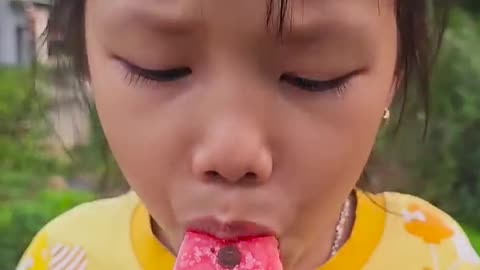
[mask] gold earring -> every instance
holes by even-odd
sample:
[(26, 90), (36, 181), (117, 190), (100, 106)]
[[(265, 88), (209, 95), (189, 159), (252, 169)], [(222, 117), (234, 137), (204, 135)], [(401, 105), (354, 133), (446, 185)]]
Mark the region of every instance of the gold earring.
[(384, 120), (388, 120), (390, 117), (390, 110), (387, 108), (386, 107), (384, 111), (383, 118)]

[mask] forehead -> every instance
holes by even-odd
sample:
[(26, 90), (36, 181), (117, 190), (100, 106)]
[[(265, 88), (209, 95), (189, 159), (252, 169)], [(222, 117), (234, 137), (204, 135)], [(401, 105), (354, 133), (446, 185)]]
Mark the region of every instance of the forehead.
[(121, 29), (126, 29), (132, 25), (139, 25), (174, 33), (180, 33), (185, 31), (221, 28), (237, 35), (243, 32), (260, 34), (264, 35), (267, 28), (267, 18), (270, 17), (270, 28), (278, 27), (278, 19), (284, 9), (285, 27), (288, 33), (304, 35), (313, 34), (319, 35), (322, 29), (327, 33), (329, 29), (338, 30), (348, 30), (381, 31), (394, 23), (394, 0), (270, 0), (134, 0), (118, 0), (114, 1), (90, 0), (87, 3), (87, 12), (92, 11), (98, 20), (108, 25)]

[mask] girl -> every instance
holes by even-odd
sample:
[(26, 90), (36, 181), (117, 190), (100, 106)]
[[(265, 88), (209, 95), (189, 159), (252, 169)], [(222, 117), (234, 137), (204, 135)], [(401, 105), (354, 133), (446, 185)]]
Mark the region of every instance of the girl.
[(460, 227), (450, 217), (421, 199), (396, 193), (365, 194), (355, 188), (365, 166), (383, 118), (388, 118), (393, 100), (404, 92), (413, 77), (420, 83), (419, 94), (428, 102), (428, 79), (432, 54), (435, 50), (434, 31), (427, 22), (433, 7), (428, 0), (178, 0), (115, 0), (63, 0), (54, 2), (48, 35), (60, 35), (67, 45), (59, 55), (65, 57), (78, 78), (91, 87), (104, 130), (114, 154), (133, 191), (121, 197), (83, 205), (54, 220), (38, 233), (19, 265), (19, 269), (172, 270), (186, 232), (193, 230), (224, 240), (270, 236), (278, 240), (281, 260), (284, 270), (345, 269), (384, 270), (445, 269), (480, 270), (480, 261)]

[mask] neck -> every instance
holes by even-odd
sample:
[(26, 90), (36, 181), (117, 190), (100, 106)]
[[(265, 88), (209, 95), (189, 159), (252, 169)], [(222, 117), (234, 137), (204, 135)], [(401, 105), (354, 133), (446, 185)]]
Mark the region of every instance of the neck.
[[(336, 230), (342, 209), (335, 211), (331, 222), (326, 223), (327, 217), (323, 215), (321, 220), (310, 228), (305, 227), (303, 231), (313, 233), (303, 234), (309, 237), (300, 237), (293, 239), (281, 239), (281, 254), (285, 254), (282, 258), (284, 265), (284, 270), (313, 270), (325, 264), (332, 256), (332, 250), (335, 240), (337, 240), (337, 250), (343, 246), (349, 238), (352, 232), (355, 219), (356, 200), (356, 196), (351, 196), (350, 201), (350, 207), (347, 209), (348, 213), (340, 235), (338, 235)], [(317, 229), (322, 227), (322, 231)]]

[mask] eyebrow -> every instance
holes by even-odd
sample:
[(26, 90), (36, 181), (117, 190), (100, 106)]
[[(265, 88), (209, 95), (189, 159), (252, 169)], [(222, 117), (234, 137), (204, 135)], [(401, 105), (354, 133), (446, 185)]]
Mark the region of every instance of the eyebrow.
[(353, 41), (368, 38), (368, 25), (363, 23), (353, 23), (340, 19), (328, 19), (320, 22), (303, 25), (292, 24), (291, 29), (286, 29), (282, 37), (282, 41), (286, 43), (291, 43), (295, 44), (300, 43), (316, 43), (328, 40), (336, 40), (340, 39), (343, 40), (348, 39)]
[(375, 34), (378, 32), (370, 30), (376, 26), (369, 21), (360, 19), (350, 20), (339, 17), (326, 16), (324, 17), (319, 17), (307, 22), (294, 21), (291, 25), (287, 24), (284, 32), (280, 38), (281, 47), (286, 50), (305, 54), (322, 52), (322, 55), (333, 54), (346, 60), (352, 57), (356, 59), (361, 58), (363, 62), (367, 62), (368, 57), (370, 57), (373, 49), (377, 47)]
[(129, 29), (130, 27), (135, 28), (140, 25), (144, 28), (147, 27), (149, 31), (170, 35), (183, 35), (193, 31), (192, 26), (198, 24), (201, 19), (201, 11), (195, 12), (191, 10), (182, 10), (181, 5), (172, 4), (171, 7), (167, 7), (168, 3), (157, 2), (159, 3), (145, 5), (133, 2), (140, 0), (125, 0), (123, 6), (118, 8), (114, 8), (113, 11), (118, 13), (108, 19), (110, 25), (118, 29)]
[[(117, 31), (131, 29), (136, 32), (140, 31), (153, 35), (157, 34), (174, 37), (185, 37), (195, 32), (204, 19), (200, 5), (182, 5), (175, 1), (158, 1), (148, 4), (140, 4), (130, 0), (116, 0), (120, 3), (108, 12), (115, 15), (109, 15), (108, 24)], [(309, 44), (315, 46), (340, 41), (344, 43), (353, 43), (363, 48), (372, 44), (372, 31), (367, 31), (369, 23), (361, 20), (354, 20), (340, 16), (333, 16), (326, 11), (314, 13), (310, 10), (321, 10), (326, 2), (321, 0), (322, 5), (318, 2), (309, 2), (315, 5), (309, 7), (309, 10), (298, 10), (293, 14), (286, 14), (285, 28), (281, 38), (283, 44), (287, 44), (291, 47), (304, 47)], [(368, 14), (356, 14), (352, 16), (379, 16), (377, 0), (372, 0), (373, 5), (360, 10), (367, 10)], [(267, 27), (266, 20), (266, 16), (264, 27)]]

